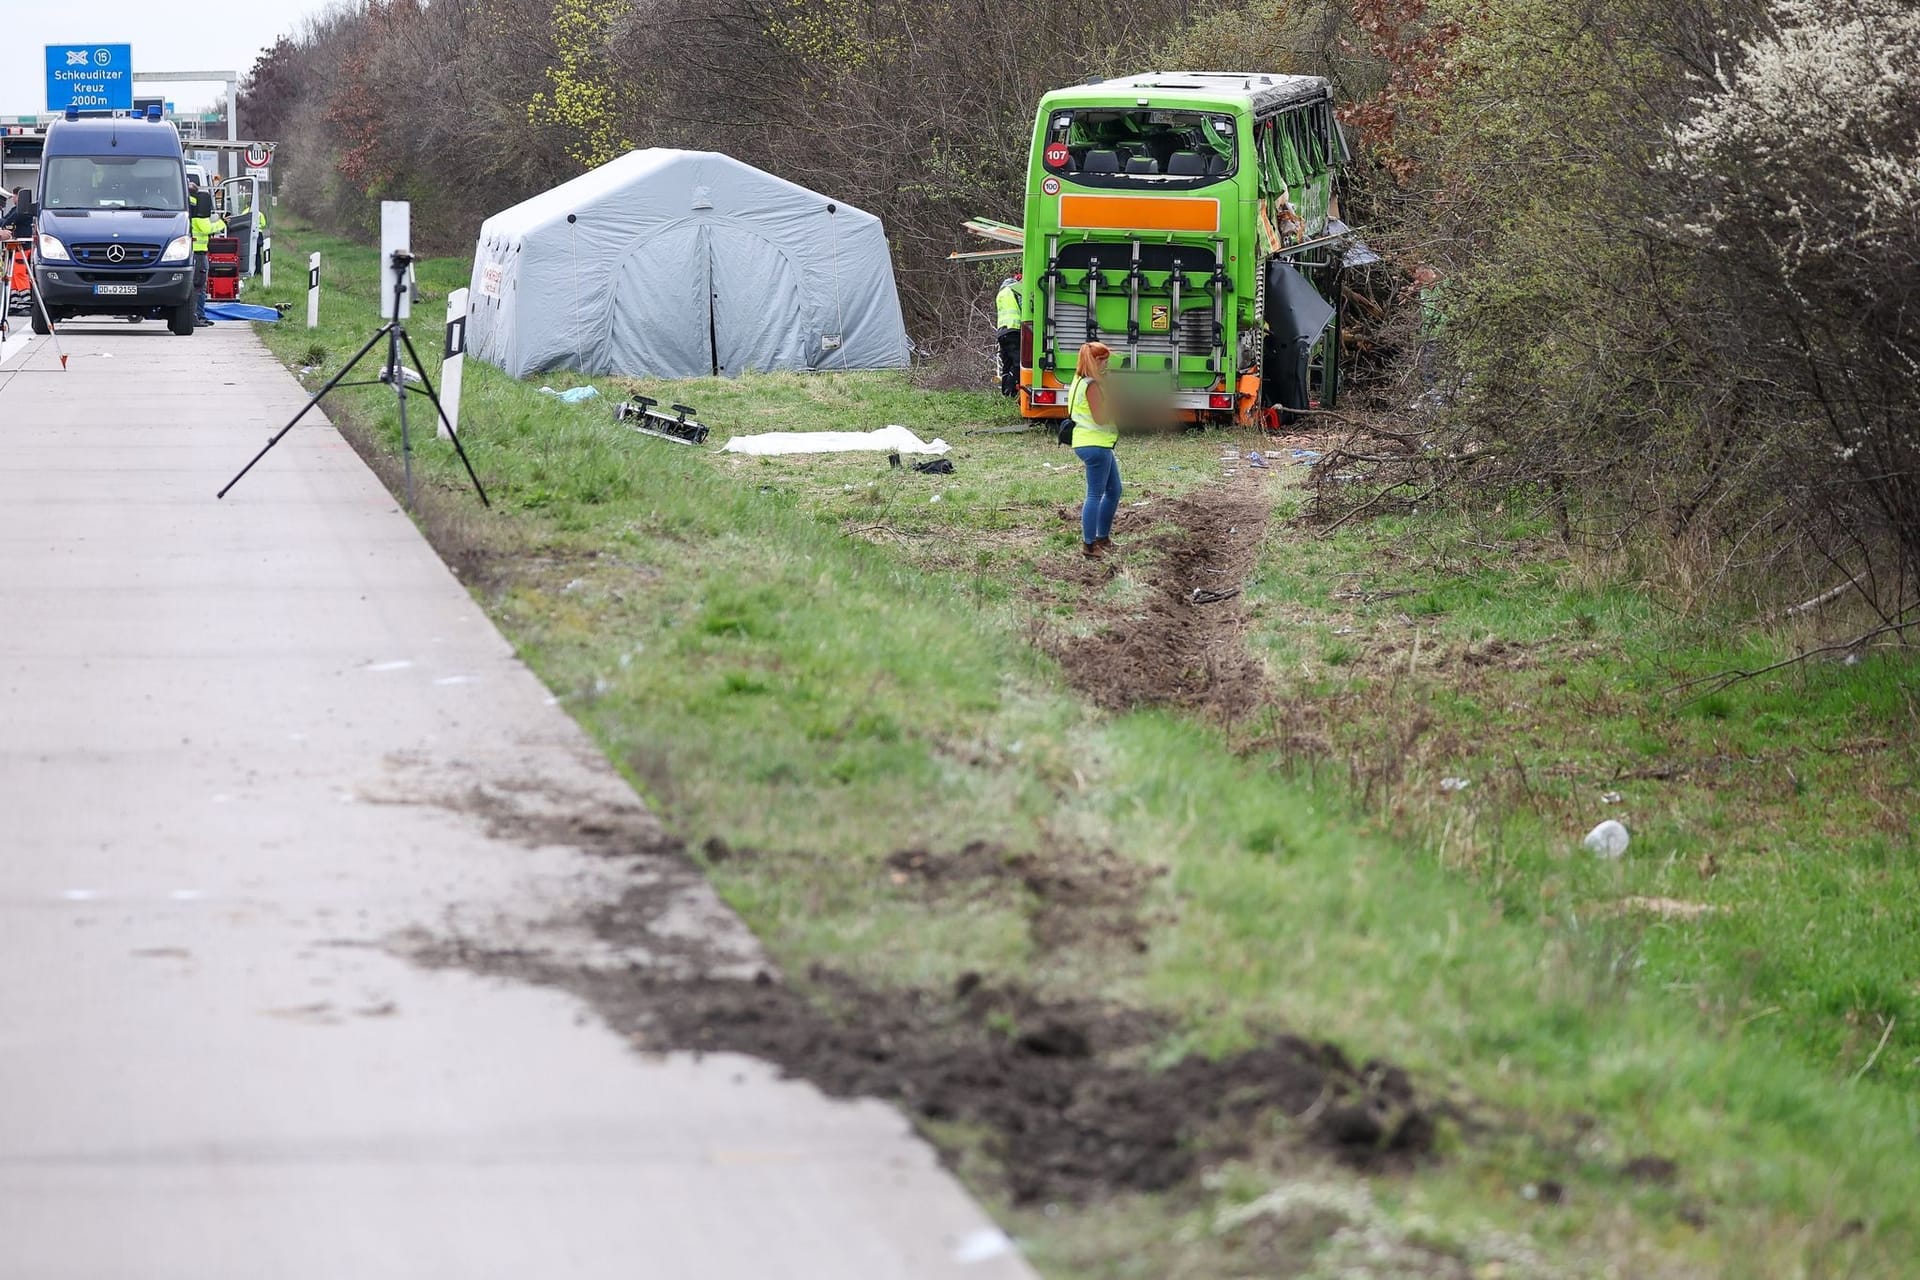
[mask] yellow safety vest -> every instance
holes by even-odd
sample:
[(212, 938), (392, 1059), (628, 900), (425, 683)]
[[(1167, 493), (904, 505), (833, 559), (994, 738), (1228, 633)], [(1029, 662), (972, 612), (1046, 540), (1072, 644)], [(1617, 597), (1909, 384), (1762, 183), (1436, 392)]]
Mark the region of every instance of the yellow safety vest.
[(1019, 328), (1021, 323), (1020, 312), (1020, 296), (1015, 286), (1010, 283), (1001, 288), (996, 297), (996, 319), (997, 327), (1002, 330)]
[(209, 238), (214, 235), (224, 234), (226, 226), (223, 218), (217, 216), (210, 218), (190, 217), (190, 233), (192, 237), (192, 250), (197, 253), (207, 253)]
[(1095, 418), (1091, 409), (1089, 388), (1092, 380), (1077, 376), (1071, 387), (1069, 401), (1069, 416), (1074, 424), (1071, 440), (1072, 447), (1115, 447), (1118, 436), (1117, 429), (1109, 423), (1101, 423)]

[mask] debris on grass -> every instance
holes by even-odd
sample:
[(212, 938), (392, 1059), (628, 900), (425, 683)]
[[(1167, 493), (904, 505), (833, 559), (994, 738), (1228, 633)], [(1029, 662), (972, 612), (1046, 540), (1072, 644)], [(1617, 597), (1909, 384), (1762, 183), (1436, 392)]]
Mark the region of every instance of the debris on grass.
[(1609, 860), (1621, 858), (1629, 847), (1630, 837), (1627, 828), (1617, 820), (1609, 819), (1595, 826), (1582, 840), (1583, 847), (1598, 857)]
[(1688, 921), (1695, 920), (1717, 913), (1718, 908), (1711, 904), (1683, 900), (1665, 897), (1635, 895), (1622, 898), (1616, 905), (1618, 913), (1641, 912), (1667, 919)]

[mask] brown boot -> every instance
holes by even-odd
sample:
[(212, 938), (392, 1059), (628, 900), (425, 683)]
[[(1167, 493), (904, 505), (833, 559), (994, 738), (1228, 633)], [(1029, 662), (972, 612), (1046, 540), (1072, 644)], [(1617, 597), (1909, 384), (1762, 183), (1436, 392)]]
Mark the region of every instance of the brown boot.
[(1103, 554), (1112, 550), (1113, 545), (1110, 537), (1103, 537), (1096, 540), (1093, 545)]
[(1099, 542), (1083, 543), (1083, 557), (1091, 559), (1100, 558), (1103, 553), (1103, 545)]

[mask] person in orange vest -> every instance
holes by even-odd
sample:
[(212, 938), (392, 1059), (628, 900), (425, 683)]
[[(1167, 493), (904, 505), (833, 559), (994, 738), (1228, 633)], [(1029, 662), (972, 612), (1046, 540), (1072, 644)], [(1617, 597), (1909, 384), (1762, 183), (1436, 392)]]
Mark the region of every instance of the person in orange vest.
[[(33, 202), (28, 187), (15, 188), (11, 195), (4, 216), (0, 216), (0, 239), (16, 239), (31, 243), (34, 214)], [(9, 287), (24, 298), (30, 290), (29, 253), (16, 251), (10, 247), (7, 251), (12, 277)]]

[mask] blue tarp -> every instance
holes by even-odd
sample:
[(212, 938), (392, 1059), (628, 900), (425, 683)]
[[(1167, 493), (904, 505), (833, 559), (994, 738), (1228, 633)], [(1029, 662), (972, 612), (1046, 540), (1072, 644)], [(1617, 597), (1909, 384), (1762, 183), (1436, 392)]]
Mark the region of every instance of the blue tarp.
[(209, 319), (216, 320), (278, 322), (281, 314), (273, 307), (234, 302), (213, 303), (209, 302), (206, 307), (206, 313)]

